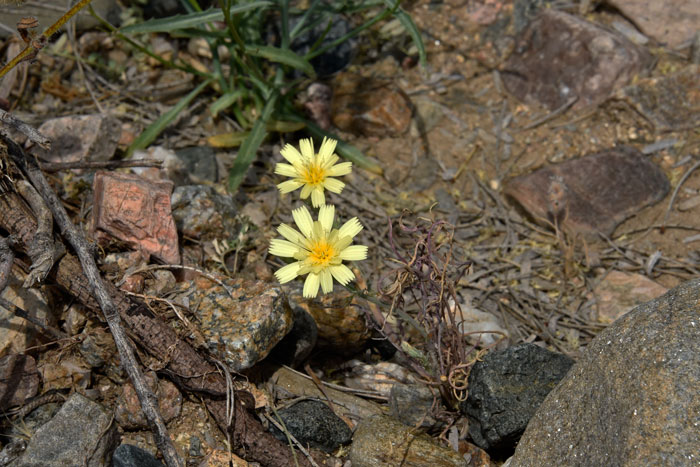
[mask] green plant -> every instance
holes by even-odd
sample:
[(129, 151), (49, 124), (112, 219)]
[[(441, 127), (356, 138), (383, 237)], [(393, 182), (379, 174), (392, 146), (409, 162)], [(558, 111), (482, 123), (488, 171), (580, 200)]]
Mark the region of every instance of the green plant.
[[(421, 63), (425, 62), (425, 52), (418, 30), (408, 14), (399, 7), (400, 0), (359, 0), (352, 2), (325, 2), (313, 0), (306, 9), (293, 6), (289, 0), (220, 1), (220, 7), (202, 11), (197, 0), (187, 0), (189, 13), (126, 26), (118, 30), (102, 20), (104, 24), (120, 37), (166, 66), (183, 70), (198, 76), (202, 83), (143, 132), (131, 146), (129, 152), (146, 147), (199, 94), (209, 87), (220, 95), (211, 103), (209, 110), (214, 115), (224, 112), (230, 113), (242, 129), (225, 137), (228, 143), (241, 145), (228, 178), (228, 190), (234, 193), (242, 181), (261, 144), (270, 132), (298, 131), (303, 128), (315, 138), (329, 137), (339, 139), (308, 121), (295, 105), (296, 95), (316, 76), (310, 60), (356, 35), (392, 15), (399, 19), (414, 41), (420, 54)], [(170, 61), (156, 55), (134, 37), (153, 32), (167, 33), (180, 37), (204, 37), (210, 47), (212, 58), (212, 69), (207, 71), (198, 70), (181, 61)], [(364, 22), (344, 36), (326, 45), (321, 44), (340, 12), (367, 15)], [(381, 173), (381, 168), (367, 158), (356, 148), (340, 141), (336, 149), (339, 155), (370, 171)], [(297, 37), (320, 24), (326, 24), (325, 31), (305, 55), (294, 52), (290, 46)], [(279, 40), (273, 45), (265, 40), (267, 24), (279, 23)], [(221, 46), (225, 47), (227, 58), (220, 55)]]

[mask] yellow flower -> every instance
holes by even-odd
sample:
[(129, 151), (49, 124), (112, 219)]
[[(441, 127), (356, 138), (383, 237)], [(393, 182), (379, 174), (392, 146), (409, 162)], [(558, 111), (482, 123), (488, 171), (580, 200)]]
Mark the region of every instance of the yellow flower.
[(300, 199), (306, 199), (310, 194), (313, 207), (317, 208), (325, 204), (324, 188), (335, 193), (340, 193), (346, 184), (332, 177), (340, 176), (349, 174), (353, 168), (351, 162), (335, 163), (340, 159), (334, 152), (337, 141), (325, 137), (318, 153), (314, 152), (312, 139), (303, 139), (299, 142), (301, 152), (288, 143), (281, 151), (281, 155), (291, 164), (281, 163), (276, 164), (275, 173), (293, 178), (277, 185), (281, 193), (289, 193), (303, 186)]
[(271, 239), (269, 252), (276, 256), (293, 258), (298, 260), (277, 270), (274, 274), (281, 284), (288, 282), (307, 273), (302, 295), (307, 298), (317, 297), (319, 285), (325, 295), (333, 290), (333, 277), (343, 286), (354, 279), (354, 274), (342, 261), (356, 261), (366, 259), (368, 247), (360, 245), (351, 245), (353, 239), (363, 228), (357, 218), (350, 219), (339, 229), (332, 229), (335, 211), (333, 205), (325, 205), (320, 208), (317, 222), (313, 220), (308, 210), (304, 205), (291, 213), (300, 232), (284, 223), (279, 226), (278, 231), (285, 239)]

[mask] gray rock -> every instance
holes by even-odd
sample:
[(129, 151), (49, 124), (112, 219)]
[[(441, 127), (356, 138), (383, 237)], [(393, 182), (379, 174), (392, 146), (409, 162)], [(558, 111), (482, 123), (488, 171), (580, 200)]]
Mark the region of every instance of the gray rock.
[(13, 467), (62, 466), (72, 465), (103, 466), (108, 465), (108, 458), (118, 441), (118, 434), (116, 426), (112, 422), (112, 415), (105, 410), (102, 406), (77, 393), (73, 393), (63, 405), (57, 414), (48, 422), (39, 428), (32, 437), (23, 456), (13, 463)]
[(512, 467), (552, 465), (611, 466), (682, 466), (697, 465), (700, 460), (700, 339), (700, 278), (678, 286), (662, 296), (638, 307), (620, 318), (596, 337), (559, 385), (550, 393), (531, 421), (521, 439), (511, 463)]
[[(341, 419), (323, 402), (312, 400), (303, 400), (287, 408), (278, 410), (278, 414), (288, 431), (301, 443), (331, 453), (343, 444), (349, 443), (352, 437), (352, 432), (345, 422)], [(271, 431), (275, 437), (286, 442), (287, 438), (283, 432), (272, 426)]]
[(389, 417), (380, 415), (364, 419), (359, 423), (355, 431), (349, 457), (353, 467), (399, 466), (418, 467), (452, 467), (469, 465), (465, 459), (459, 453), (438, 444), (430, 437)]
[(236, 215), (237, 211), (230, 196), (224, 196), (217, 193), (212, 187), (203, 185), (188, 185), (176, 187), (173, 192), (171, 198), (172, 214), (177, 228), (183, 235), (194, 238), (226, 238), (239, 231), (235, 229)]
[(163, 464), (148, 452), (136, 446), (129, 444), (121, 444), (114, 452), (112, 459), (113, 467), (163, 467)]
[(501, 351), (491, 352), (473, 366), (468, 379), (469, 394), (467, 400), (461, 404), (460, 409), (470, 419), (469, 432), (475, 444), (484, 449), (501, 454), (511, 452), (526, 427), (528, 422), (547, 395), (565, 375), (573, 363), (572, 359), (562, 354), (552, 352), (533, 344), (521, 344)]
[(175, 185), (193, 184), (197, 184), (205, 182), (217, 183), (218, 175), (218, 169), (216, 157), (214, 150), (209, 146), (194, 146), (181, 149), (175, 151), (175, 155), (183, 162), (183, 166), (185, 170), (183, 183), (179, 183), (175, 180)]
[(409, 384), (395, 383), (391, 389), (389, 395), (389, 404), (391, 416), (399, 420), (403, 423), (409, 426), (420, 426), (425, 428), (433, 426), (436, 422), (435, 418), (431, 414), (434, 401), (436, 397), (439, 399), (439, 395), (434, 395), (428, 387), (418, 384)]

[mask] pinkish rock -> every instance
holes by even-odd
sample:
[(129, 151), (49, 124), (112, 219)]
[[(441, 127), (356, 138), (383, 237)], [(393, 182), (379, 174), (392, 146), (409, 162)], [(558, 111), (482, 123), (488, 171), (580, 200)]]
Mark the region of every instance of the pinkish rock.
[[(141, 409), (137, 393), (130, 382), (123, 386), (123, 391), (117, 401), (114, 417), (122, 428), (131, 430), (138, 429), (148, 429), (148, 423)], [(159, 379), (152, 373), (145, 373), (144, 376), (146, 383), (155, 393), (158, 399), (159, 411), (165, 421), (168, 422), (181, 414), (182, 403), (182, 395), (172, 382), (167, 380)]]
[(33, 397), (37, 394), (40, 381), (39, 375), (34, 358), (28, 355), (16, 354), (10, 354), (0, 359), (0, 410), (4, 410), (10, 407), (22, 405), (29, 399)]
[(675, 48), (691, 40), (698, 29), (700, 22), (700, 2), (696, 0), (666, 0), (662, 2), (657, 2), (645, 0), (608, 0), (608, 4), (617, 9), (627, 18), (634, 22), (645, 34), (670, 47)]
[(94, 179), (93, 218), (92, 233), (103, 232), (128, 243), (140, 251), (147, 257), (152, 255), (168, 264), (180, 264), (180, 259), (177, 232), (171, 210), (170, 198), (173, 188), (172, 181), (152, 181), (146, 180), (137, 175), (112, 172), (97, 172)]
[(596, 299), (598, 321), (605, 324), (610, 324), (637, 306), (660, 296), (669, 290), (643, 275), (618, 271), (611, 271), (599, 285), (593, 290), (592, 294)]

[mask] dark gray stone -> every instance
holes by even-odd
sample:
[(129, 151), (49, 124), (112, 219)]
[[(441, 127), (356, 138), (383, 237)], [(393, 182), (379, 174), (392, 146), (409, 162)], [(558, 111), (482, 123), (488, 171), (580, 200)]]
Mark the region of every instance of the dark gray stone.
[[(349, 22), (340, 15), (324, 12), (322, 16), (317, 14), (307, 19), (306, 25), (316, 23), (316, 24), (301, 34), (292, 42), (291, 47), (293, 51), (302, 56), (309, 52), (314, 43), (323, 35), (323, 39), (320, 45), (321, 48), (349, 33), (352, 28)], [(356, 40), (350, 39), (321, 54), (310, 61), (318, 75), (322, 77), (329, 76), (342, 70), (350, 63), (355, 53)], [(290, 20), (290, 29), (294, 28), (301, 17), (295, 17)], [(329, 19), (333, 21), (330, 29), (326, 30)]]
[[(278, 413), (288, 431), (301, 443), (330, 453), (343, 444), (349, 443), (352, 437), (352, 432), (345, 422), (341, 419), (324, 403), (312, 400), (303, 400), (290, 407), (279, 410)], [(272, 425), (270, 430), (274, 436), (283, 441), (287, 441), (286, 435)]]
[(418, 384), (409, 384), (395, 383), (389, 393), (389, 399), (390, 415), (409, 426), (419, 426), (427, 428), (433, 426), (436, 422), (435, 418), (431, 415), (433, 405), (435, 398), (440, 399), (440, 395), (434, 395), (428, 387)]
[(691, 466), (700, 463), (700, 332), (700, 279), (695, 279), (677, 287), (660, 297), (637, 307), (616, 321), (595, 338), (559, 385), (549, 394), (532, 419), (520, 441), (510, 466), (524, 467), (549, 465), (586, 466)]
[(112, 460), (113, 462), (113, 467), (164, 467), (162, 463), (153, 456), (153, 455), (137, 446), (128, 444), (121, 444), (114, 452)]
[(239, 232), (236, 218), (237, 210), (230, 196), (224, 196), (217, 193), (212, 187), (204, 185), (187, 185), (174, 188), (171, 198), (172, 214), (179, 232), (188, 237), (206, 239), (216, 238), (220, 239), (235, 235)]
[(314, 349), (318, 338), (318, 327), (315, 321), (311, 315), (300, 307), (293, 307), (293, 325), (291, 330), (280, 342), (273, 350), (271, 354), (272, 358), (278, 362), (295, 368), (305, 361)]
[(469, 433), (476, 445), (499, 455), (505, 455), (512, 451), (534, 413), (547, 395), (565, 375), (573, 363), (572, 359), (562, 354), (552, 352), (534, 344), (522, 344), (500, 351), (491, 352), (473, 366), (468, 379), (469, 394), (467, 400), (461, 404), (460, 409), (469, 419)]
[(181, 185), (190, 184), (200, 184), (204, 182), (217, 182), (218, 176), (218, 169), (216, 157), (214, 149), (209, 146), (194, 146), (181, 149), (175, 151), (175, 154), (183, 163), (186, 173), (184, 174), (187, 181)]
[(77, 393), (73, 393), (53, 418), (38, 429), (32, 437), (23, 456), (13, 463), (13, 467), (59, 466), (80, 465), (91, 467), (101, 467), (109, 464), (109, 456), (118, 442), (118, 433), (111, 414), (98, 404)]

